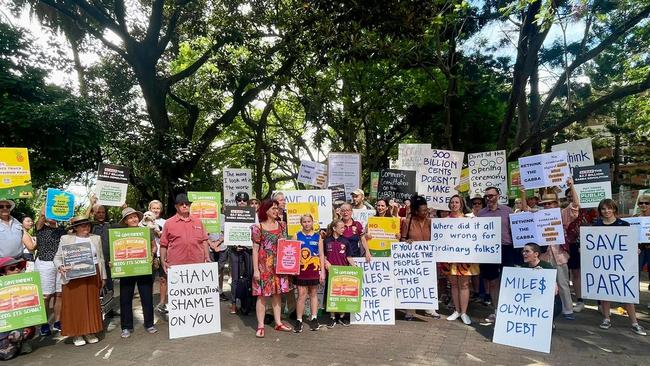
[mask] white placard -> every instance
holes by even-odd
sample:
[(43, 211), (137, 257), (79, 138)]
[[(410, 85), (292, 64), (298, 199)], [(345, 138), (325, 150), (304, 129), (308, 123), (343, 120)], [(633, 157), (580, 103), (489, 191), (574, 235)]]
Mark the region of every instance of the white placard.
[(460, 186), (460, 178), (464, 157), (464, 152), (460, 152), (443, 150), (436, 150), (432, 149), (427, 151), (426, 155), (421, 157), (418, 173), (416, 177), (417, 189), (418, 193), (426, 198), (428, 207), (443, 210), (448, 210), (448, 204), (452, 196), (459, 193), (456, 188)]
[(200, 335), (217, 333), (221, 332), (220, 309), (218, 278), (218, 263), (201, 263), (199, 264), (175, 265), (170, 267), (168, 271), (168, 281), (169, 338), (172, 339)]
[(600, 300), (639, 304), (639, 287), (637, 246), (638, 242), (638, 229), (628, 226), (604, 227), (589, 227), (581, 226), (580, 231), (580, 248), (582, 291), (582, 297), (586, 299)]
[(353, 209), (353, 215), (352, 213), (353, 220), (360, 222), (364, 228), (367, 226), (368, 220), (370, 217), (374, 217), (376, 213), (376, 210), (364, 209)]
[(565, 238), (561, 215), (561, 208), (552, 208), (550, 209), (544, 209), (534, 212), (523, 212), (510, 214), (510, 225), (513, 243), (514, 248), (519, 248), (529, 243), (535, 243), (541, 246), (565, 244)]
[(496, 312), (496, 320), (492, 342), (541, 352), (550, 353), (557, 269), (541, 269), (504, 267), (500, 287), (498, 308)]
[(339, 185), (344, 185), (346, 193), (346, 200), (351, 201), (351, 192), (361, 187), (361, 155), (357, 153), (336, 153), (332, 152), (328, 154), (328, 187)]
[(398, 158), (396, 170), (397, 169), (418, 171), (419, 167), (421, 163), (421, 158), (429, 152), (431, 148), (431, 144), (398, 144)]
[(287, 203), (304, 202), (316, 202), (318, 205), (318, 218), (320, 227), (325, 228), (332, 222), (333, 218), (332, 191), (330, 190), (296, 190), (294, 191), (283, 191)]
[(432, 219), (431, 238), (436, 262), (475, 263), (501, 263), (501, 217), (477, 217), (475, 218), (454, 218)]
[(639, 216), (635, 217), (631, 217), (621, 218), (621, 219), (629, 223), (631, 227), (638, 229), (638, 235), (639, 233), (638, 242), (641, 243), (650, 243), (650, 216)]
[(351, 324), (376, 325), (395, 325), (395, 295), (393, 271), (393, 260), (390, 258), (373, 258), (371, 262), (366, 262), (365, 258), (354, 258), (357, 265), (363, 269), (362, 296), (361, 311), (351, 315)]
[(320, 188), (326, 188), (327, 180), (327, 165), (311, 161), (301, 160), (301, 164), (299, 170), (297, 181), (301, 183), (313, 186)]
[(501, 193), (499, 200), (500, 204), (508, 205), (508, 186), (507, 182), (508, 174), (507, 170), (506, 153), (505, 149), (494, 151), (468, 154), (469, 177), (470, 197), (477, 195), (483, 196), (486, 188), (491, 187), (497, 187)]
[(249, 198), (252, 194), (252, 186), (253, 182), (252, 177), (252, 169), (237, 169), (225, 168), (223, 171), (223, 186), (224, 206), (236, 206), (235, 198), (236, 192), (245, 192), (249, 194)]
[(567, 159), (567, 154), (565, 150), (548, 153), (524, 157), (519, 158), (520, 174), (522, 185), (527, 189), (532, 189), (564, 185), (571, 175)]
[(395, 294), (396, 302), (395, 307), (399, 309), (438, 309), (438, 297), (436, 263), (433, 252), (433, 245), (429, 242), (422, 241), (410, 243), (402, 242), (393, 243), (391, 253), (394, 263)]
[(577, 140), (551, 146), (551, 151), (556, 152), (563, 151), (567, 151), (567, 161), (570, 167), (583, 167), (595, 165), (594, 157), (591, 138), (584, 138), (586, 139)]
[(251, 226), (254, 225), (250, 223), (232, 222), (224, 222), (224, 244), (228, 246), (241, 246), (252, 247)]

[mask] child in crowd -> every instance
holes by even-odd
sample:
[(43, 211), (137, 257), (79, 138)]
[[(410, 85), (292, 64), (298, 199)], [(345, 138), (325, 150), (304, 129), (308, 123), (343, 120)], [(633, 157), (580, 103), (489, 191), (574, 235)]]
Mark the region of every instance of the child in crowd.
[(301, 241), (300, 260), (300, 273), (296, 279), (296, 284), (298, 288), (298, 300), (296, 307), (297, 322), (294, 328), (294, 332), (298, 333), (302, 332), (303, 326), (303, 316), (306, 298), (309, 294), (311, 312), (309, 320), (309, 326), (312, 331), (318, 330), (320, 326), (317, 319), (318, 307), (319, 304), (317, 294), (318, 285), (324, 283), (324, 277), (320, 275), (323, 271), (321, 265), (319, 248), (320, 234), (314, 232), (314, 220), (310, 213), (300, 216), (300, 222), (303, 229), (295, 234), (294, 239)]
[[(34, 337), (35, 331), (35, 327), (26, 327), (28, 328), (18, 329), (0, 333), (0, 360), (9, 360), (18, 355), (19, 353), (24, 354), (29, 353), (33, 350), (27, 341)], [(20, 259), (20, 260), (9, 257), (0, 258), (0, 276), (7, 276), (21, 273), (25, 271), (26, 265), (25, 260)]]
[[(333, 265), (338, 266), (355, 266), (351, 251), (352, 249), (350, 243), (342, 236), (345, 229), (343, 221), (339, 219), (335, 219), (327, 228), (326, 238), (320, 238), (319, 245), (320, 260), (324, 265), (326, 271)], [(331, 329), (338, 323), (344, 326), (349, 326), (350, 322), (349, 318), (341, 314), (335, 313), (330, 313), (330, 319), (326, 326)], [(325, 276), (325, 272), (321, 270), (321, 280), (326, 281)]]

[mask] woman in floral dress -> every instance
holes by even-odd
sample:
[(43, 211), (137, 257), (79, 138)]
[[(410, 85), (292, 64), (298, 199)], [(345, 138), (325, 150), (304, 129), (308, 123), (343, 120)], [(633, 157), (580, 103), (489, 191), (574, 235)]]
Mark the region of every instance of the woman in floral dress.
[(257, 297), (256, 314), (258, 323), (256, 334), (257, 338), (263, 338), (265, 333), (264, 321), (267, 298), (271, 298), (276, 331), (291, 331), (292, 329), (281, 322), (281, 294), (289, 292), (291, 288), (288, 275), (276, 275), (275, 270), (278, 240), (287, 238), (286, 226), (284, 222), (279, 221), (279, 211), (278, 202), (273, 200), (265, 200), (258, 209), (259, 224), (252, 226), (253, 256), (253, 272), (252, 294)]

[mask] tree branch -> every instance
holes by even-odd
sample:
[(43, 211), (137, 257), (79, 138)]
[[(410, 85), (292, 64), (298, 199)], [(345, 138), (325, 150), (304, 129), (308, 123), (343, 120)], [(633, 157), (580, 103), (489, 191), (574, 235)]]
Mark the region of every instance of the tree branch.
[(176, 95), (170, 90), (168, 94), (172, 100), (173, 100), (187, 110), (188, 114), (188, 120), (184, 128), (184, 132), (185, 136), (188, 140), (192, 139), (195, 126), (199, 116), (199, 109), (197, 105), (188, 102), (182, 99)]
[(633, 27), (649, 15), (650, 15), (650, 6), (648, 6), (643, 9), (635, 16), (629, 19), (617, 28), (599, 44), (590, 50), (579, 55), (562, 73), (554, 85), (549, 91), (540, 110), (538, 117), (539, 120), (543, 120), (548, 112), (553, 101), (558, 95), (566, 82), (567, 75), (571, 73), (580, 66), (598, 55), (622, 36), (625, 36), (628, 30)]
[(517, 158), (529, 149), (535, 142), (545, 138), (549, 138), (554, 134), (575, 122), (583, 120), (607, 104), (625, 97), (643, 92), (650, 89), (650, 74), (648, 74), (644, 80), (639, 83), (617, 88), (610, 93), (584, 105), (583, 107), (577, 110), (571, 115), (565, 117), (557, 123), (540, 131), (539, 133), (528, 137), (518, 146), (510, 151), (508, 158), (509, 160)]

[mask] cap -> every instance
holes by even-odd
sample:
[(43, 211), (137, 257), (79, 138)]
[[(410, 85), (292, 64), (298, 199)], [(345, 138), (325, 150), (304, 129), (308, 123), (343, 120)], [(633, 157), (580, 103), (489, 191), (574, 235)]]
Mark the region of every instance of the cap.
[(351, 194), (352, 195), (354, 196), (361, 195), (365, 196), (364, 191), (361, 189), (356, 189), (352, 191)]
[(176, 195), (175, 200), (175, 204), (187, 203), (191, 204), (191, 200), (190, 202), (186, 193), (180, 193)]
[(248, 202), (249, 200), (249, 196), (247, 192), (237, 192), (235, 196), (235, 201), (243, 201)]

